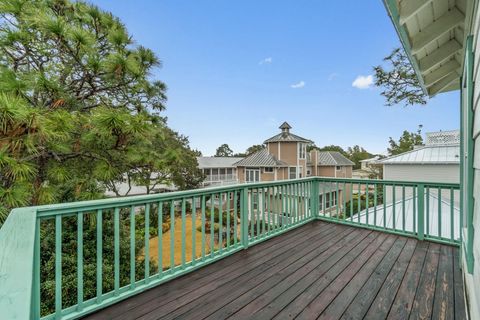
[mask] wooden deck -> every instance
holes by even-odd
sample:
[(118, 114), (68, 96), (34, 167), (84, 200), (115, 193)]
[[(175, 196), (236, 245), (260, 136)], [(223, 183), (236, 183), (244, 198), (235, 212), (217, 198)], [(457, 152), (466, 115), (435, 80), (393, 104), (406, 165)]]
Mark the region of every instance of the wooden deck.
[(90, 315), (87, 319), (283, 319), (289, 318), (308, 319), (465, 319), (464, 290), (458, 262), (458, 249), (453, 247), (375, 231), (316, 221), (269, 240), (172, 281), (164, 284)]

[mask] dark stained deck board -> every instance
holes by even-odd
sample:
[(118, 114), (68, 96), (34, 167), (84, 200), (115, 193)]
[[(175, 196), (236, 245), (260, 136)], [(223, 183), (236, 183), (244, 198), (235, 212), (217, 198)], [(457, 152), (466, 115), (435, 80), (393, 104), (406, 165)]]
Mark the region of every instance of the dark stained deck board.
[(466, 319), (465, 295), (464, 288), (463, 275), (462, 275), (459, 263), (459, 250), (454, 248), (453, 253), (453, 272), (454, 280), (453, 278), (454, 284), (454, 319)]
[(418, 286), (413, 305), (410, 315), (410, 319), (430, 319), (432, 314), (434, 293), (435, 293), (436, 278), (438, 266), (439, 258), (440, 245), (431, 243), (429, 248), (423, 268), (421, 271), (420, 281)]
[[(240, 272), (233, 272), (227, 275), (226, 282), (220, 287), (217, 286), (215, 281), (209, 283), (190, 292), (182, 298), (182, 301), (173, 300), (170, 303), (158, 306), (154, 305), (149, 305), (140, 312), (144, 314), (138, 319), (157, 319), (157, 313), (164, 314), (163, 319), (174, 319), (181, 316), (186, 318), (183, 314), (188, 311), (194, 306), (207, 304), (212, 308), (215, 306), (211, 304), (223, 302), (229, 297), (240, 290), (246, 290), (260, 281), (268, 275), (273, 274), (296, 261), (298, 259), (306, 259), (308, 253), (319, 247), (309, 238), (304, 242), (308, 244), (304, 246), (295, 246), (283, 252), (279, 255), (265, 263), (257, 266), (248, 272), (243, 272), (243, 269), (239, 269)], [(329, 237), (333, 237), (332, 244), (337, 240), (345, 241), (345, 238), (338, 237), (335, 233), (336, 232), (328, 229), (323, 232), (315, 235), (324, 239), (329, 243), (331, 243), (324, 238)], [(353, 229), (345, 231), (348, 233), (357, 231)], [(203, 312), (209, 312), (211, 308), (204, 310), (202, 309)], [(135, 310), (137, 317), (140, 310)], [(200, 314), (195, 315), (198, 318)]]
[[(220, 286), (223, 275), (230, 275), (239, 269), (248, 271), (250, 266), (253, 268), (283, 253), (293, 247), (299, 242), (306, 241), (312, 237), (328, 229), (330, 233), (341, 228), (334, 228), (328, 225), (319, 226), (316, 222), (293, 230), (248, 249), (248, 251), (241, 251), (229, 257), (191, 273), (185, 275), (174, 280), (135, 296), (115, 305), (116, 307), (103, 310), (102, 313), (106, 318), (111, 319), (117, 316), (129, 316), (125, 313), (141, 304), (145, 304), (153, 300), (157, 300), (157, 305), (165, 304), (175, 300), (202, 286), (211, 282), (215, 282)], [(191, 282), (195, 282), (198, 286), (191, 286)], [(259, 258), (258, 253), (263, 253)], [(237, 264), (238, 260), (242, 262)]]
[[(403, 280), (407, 269), (415, 254), (419, 250), (424, 250), (429, 245), (425, 242), (418, 242), (413, 239), (409, 239), (406, 245), (406, 247), (414, 250), (404, 250), (387, 277), (375, 299), (370, 306), (365, 318), (374, 320), (387, 318), (389, 311), (390, 311), (396, 295)], [(410, 248), (409, 243), (413, 243)]]
[[(251, 314), (255, 313), (258, 318), (271, 318), (271, 316), (265, 315), (258, 311), (267, 305), (270, 306), (270, 301), (278, 295), (282, 294), (290, 289), (295, 289), (290, 291), (301, 293), (308, 285), (308, 284), (323, 276), (325, 277), (329, 274), (341, 272), (343, 266), (353, 259), (366, 246), (377, 236), (372, 233), (365, 233), (362, 237), (358, 237), (353, 241), (349, 241), (340, 251), (338, 246), (332, 248), (335, 253), (319, 264), (313, 266), (313, 268), (302, 268), (289, 275), (284, 281), (278, 282), (273, 281), (268, 284), (270, 288), (262, 296), (247, 304), (233, 315), (232, 319), (245, 319)], [(286, 294), (291, 298), (295, 294)]]
[[(177, 309), (166, 316), (165, 319), (174, 319), (177, 317), (185, 317), (200, 318), (205, 317), (238, 295), (249, 291), (259, 284), (271, 278), (275, 278), (280, 281), (284, 275), (295, 268), (300, 267), (312, 259), (319, 259), (323, 258), (322, 251), (326, 248), (333, 251), (332, 247), (338, 246), (336, 243), (345, 244), (351, 241), (360, 241), (357, 235), (359, 233), (356, 229), (346, 230), (348, 234), (342, 233), (343, 237), (334, 234), (332, 239), (328, 241), (323, 245), (312, 242), (303, 246), (297, 246), (298, 251), (297, 254), (291, 251), (287, 252), (285, 257), (277, 264), (270, 268), (258, 268), (252, 272), (247, 273), (245, 277), (238, 278), (234, 281), (216, 291), (203, 296), (200, 299), (193, 301)], [(207, 309), (200, 306), (207, 304), (211, 307)], [(152, 319), (155, 317), (143, 317), (140, 319)], [(149, 315), (154, 316), (156, 312)], [(331, 253), (325, 256), (331, 255)]]
[(396, 320), (404, 320), (408, 319), (413, 303), (421, 274), (421, 272), (429, 246), (429, 242), (418, 242), (416, 249), (401, 283), (387, 317), (387, 319)]
[[(293, 318), (306, 309), (310, 305), (320, 309), (325, 307), (338, 293), (344, 286), (358, 271), (372, 255), (376, 252), (380, 245), (385, 244), (393, 243), (393, 236), (386, 243), (385, 240), (390, 236), (386, 234), (378, 234), (378, 235), (345, 269), (341, 270), (341, 273), (337, 273), (335, 280), (330, 277), (325, 277), (314, 280), (306, 289), (298, 294), (291, 302), (287, 301), (294, 295), (289, 296), (290, 292), (286, 291), (278, 298), (263, 310), (264, 314), (268, 315), (267, 311), (274, 313), (282, 310), (274, 316), (278, 319), (289, 318)], [(311, 307), (308, 311), (313, 310)], [(331, 273), (332, 276), (336, 274)], [(291, 287), (295, 288), (297, 285)]]
[(86, 319), (252, 319), (318, 319), (410, 319), (424, 318), (441, 319), (465, 319), (464, 291), (461, 271), (459, 265), (458, 248), (375, 231), (319, 221), (316, 221), (232, 255), (198, 270), (163, 284), (90, 315)]

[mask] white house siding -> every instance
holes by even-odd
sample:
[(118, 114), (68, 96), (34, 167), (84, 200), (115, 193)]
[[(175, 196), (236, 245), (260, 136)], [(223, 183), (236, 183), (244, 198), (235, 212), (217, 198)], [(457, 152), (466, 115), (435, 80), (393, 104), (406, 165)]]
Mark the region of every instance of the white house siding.
[[(472, 276), (466, 273), (466, 283), (467, 293), (470, 298), (470, 310), (472, 317), (480, 317), (480, 288), (478, 285), (480, 282), (480, 13), (477, 0), (477, 7), (474, 16), (471, 33), (474, 37), (473, 40), (474, 60), (473, 79), (474, 83), (473, 98), (473, 112), (474, 114), (473, 121), (474, 157), (474, 214), (473, 223), (475, 232), (474, 237), (474, 268)], [(465, 108), (464, 115), (465, 117)]]
[[(460, 179), (460, 169), (458, 164), (404, 164), (400, 165), (394, 164), (384, 164), (384, 180), (422, 182), (459, 183)], [(414, 191), (412, 187), (405, 187), (405, 192), (402, 187), (395, 187), (395, 200), (397, 201), (401, 200), (404, 193), (406, 198), (412, 197)], [(391, 203), (393, 200), (393, 187), (387, 186), (385, 192), (385, 198), (387, 203)], [(450, 190), (446, 189), (441, 189), (441, 200), (450, 201), (451, 195)], [(454, 190), (454, 202), (457, 206), (460, 201), (460, 194), (458, 190)], [(429, 190), (430, 194), (438, 195), (438, 190)]]
[(396, 165), (392, 164), (384, 164), (384, 180), (411, 181), (431, 182), (460, 183), (460, 169), (458, 164), (417, 164), (419, 165), (409, 164)]

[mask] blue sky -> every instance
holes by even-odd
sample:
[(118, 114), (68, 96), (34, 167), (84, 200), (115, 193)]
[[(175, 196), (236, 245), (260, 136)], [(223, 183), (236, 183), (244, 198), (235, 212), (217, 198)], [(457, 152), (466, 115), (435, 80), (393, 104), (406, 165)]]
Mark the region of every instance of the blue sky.
[(278, 126), (285, 120), (292, 125), (294, 133), (312, 140), (319, 146), (334, 144), (345, 147), (357, 144), (374, 153), (385, 153), (389, 136), (396, 138), (406, 129), (413, 131), (422, 123), (425, 131), (450, 130), (459, 128), (459, 92), (442, 94), (430, 100), (426, 106), (402, 107), (386, 107), (378, 89), (372, 87), (361, 89), (351, 86), (358, 76), (368, 77), (372, 72), (372, 66), (377, 65), (399, 42), (381, 0), (367, 1), (266, 1), (189, 0), (137, 1), (95, 0), (91, 2), (121, 18), (136, 42), (152, 49), (163, 62), (163, 67), (153, 75), (168, 85), (168, 101), (165, 113), (172, 128), (188, 136), (192, 147), (201, 150), (204, 155), (213, 155), (219, 144), (226, 143), (236, 152), (242, 152), (252, 144), (259, 144), (279, 131)]

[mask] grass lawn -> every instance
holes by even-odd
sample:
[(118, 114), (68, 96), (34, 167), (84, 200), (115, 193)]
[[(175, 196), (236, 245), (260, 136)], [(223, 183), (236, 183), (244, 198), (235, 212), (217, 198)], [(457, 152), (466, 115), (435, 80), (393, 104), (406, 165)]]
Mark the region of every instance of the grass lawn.
[[(197, 231), (197, 227), (201, 226), (201, 220), (198, 213), (195, 223), (195, 228), (193, 228), (194, 233), (192, 233), (192, 215), (187, 215), (185, 220), (186, 224), (186, 241), (185, 246), (186, 250), (185, 261), (187, 262), (192, 260), (192, 236), (194, 236), (196, 241), (195, 248), (195, 253), (197, 257), (201, 256), (201, 252), (202, 236), (201, 232)], [(174, 227), (175, 227), (174, 238), (174, 257), (175, 265), (181, 264), (182, 232), (182, 221), (181, 217), (176, 217)], [(170, 248), (171, 230), (169, 230), (163, 234), (162, 245), (162, 262), (164, 268), (169, 268), (171, 263), (170, 260)], [(150, 259), (153, 261), (158, 262), (158, 245), (159, 241), (158, 237), (150, 238)], [(206, 254), (210, 252), (210, 236), (208, 232), (205, 237), (205, 252)]]

